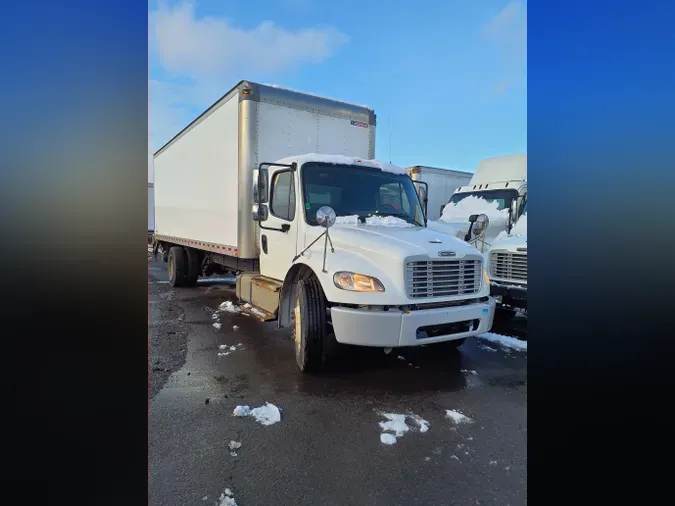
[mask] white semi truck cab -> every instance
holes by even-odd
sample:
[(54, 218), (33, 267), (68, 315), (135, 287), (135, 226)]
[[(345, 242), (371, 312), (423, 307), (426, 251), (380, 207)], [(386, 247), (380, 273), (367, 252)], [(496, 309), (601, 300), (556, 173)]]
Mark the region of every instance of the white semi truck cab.
[[(334, 343), (388, 348), (434, 344), (455, 348), (468, 337), (488, 331), (493, 323), (495, 304), (482, 254), (464, 241), (429, 229), (413, 182), (403, 168), (374, 161), (375, 115), (369, 108), (243, 80), (155, 154), (156, 222), (155, 253), (163, 252), (172, 286), (197, 286), (199, 277), (228, 272), (236, 273), (236, 293), (244, 310), (264, 321), (277, 320), (279, 327), (291, 327), (297, 364), (302, 371), (320, 371)], [(320, 154), (297, 154), (308, 147)]]
[(527, 236), (522, 234), (510, 235), (527, 211), (527, 154), (515, 154), (486, 159), (481, 161), (468, 185), (457, 188), (448, 205), (457, 205), (469, 196), (481, 199), (506, 216), (506, 220), (495, 217), (486, 220), (488, 226), (478, 227), (469, 222), (470, 215), (451, 222), (459, 231), (458, 236), (477, 246), (489, 259), (488, 265), (491, 282), (491, 293), (496, 299), (500, 312), (500, 318), (514, 316), (516, 311), (527, 312)]

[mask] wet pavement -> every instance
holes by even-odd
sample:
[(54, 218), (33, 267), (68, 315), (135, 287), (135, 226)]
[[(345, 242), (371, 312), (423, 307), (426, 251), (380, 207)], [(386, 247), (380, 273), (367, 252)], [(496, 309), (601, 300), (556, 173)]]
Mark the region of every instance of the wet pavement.
[[(317, 377), (301, 374), (295, 363), (290, 331), (276, 329), (276, 323), (261, 323), (252, 317), (220, 311), (214, 321), (213, 313), (226, 299), (236, 303), (234, 285), (227, 280), (201, 280), (197, 288), (172, 289), (168, 283), (164, 264), (149, 259), (150, 389), (150, 505), (217, 505), (219, 496), (229, 487), (239, 506), (266, 505), (526, 505), (527, 374), (527, 353), (480, 339), (470, 339), (455, 353), (439, 352), (431, 346), (384, 354), (382, 350), (352, 348), (344, 349), (325, 373)], [(429, 422), (429, 431), (421, 432), (411, 417), (406, 422), (410, 429), (391, 446), (380, 442), (382, 413), (414, 414)], [(281, 422), (265, 427), (251, 417), (233, 417), (232, 412), (237, 405), (262, 406), (268, 401), (281, 409)], [(503, 329), (493, 328), (493, 332), (523, 334), (527, 325), (518, 319)], [(446, 417), (446, 410), (455, 410), (471, 418), (471, 423), (457, 424)], [(229, 441), (241, 442), (241, 448), (230, 450)]]

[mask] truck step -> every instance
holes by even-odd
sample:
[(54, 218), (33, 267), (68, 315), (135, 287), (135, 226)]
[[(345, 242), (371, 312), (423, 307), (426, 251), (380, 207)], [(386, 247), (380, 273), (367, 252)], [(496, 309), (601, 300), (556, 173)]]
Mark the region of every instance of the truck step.
[(258, 273), (241, 273), (237, 278), (237, 284), (236, 291), (239, 298), (250, 304), (249, 308), (243, 307), (244, 311), (262, 321), (268, 321), (276, 319), (279, 305), (279, 297), (282, 286), (282, 283), (276, 280), (262, 276)]

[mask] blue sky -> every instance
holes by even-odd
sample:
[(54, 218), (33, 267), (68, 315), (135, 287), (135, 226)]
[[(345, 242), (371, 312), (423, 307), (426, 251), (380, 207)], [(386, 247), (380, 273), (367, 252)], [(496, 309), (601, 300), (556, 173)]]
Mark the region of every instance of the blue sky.
[(376, 157), (405, 166), (418, 164), (472, 171), (482, 158), (527, 150), (526, 2), (519, 0), (428, 0), (424, 2), (393, 2), (385, 0), (342, 0), (336, 3), (316, 0), (194, 0), (150, 1), (149, 43), (150, 143), (153, 152), (241, 79), (281, 85), (373, 107), (377, 115)]

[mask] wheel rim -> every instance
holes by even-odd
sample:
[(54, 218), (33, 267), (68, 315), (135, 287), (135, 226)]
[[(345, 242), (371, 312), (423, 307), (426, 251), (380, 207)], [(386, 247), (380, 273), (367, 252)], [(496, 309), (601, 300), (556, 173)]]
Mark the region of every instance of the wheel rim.
[(301, 333), (302, 329), (300, 307), (300, 302), (299, 297), (296, 298), (296, 302), (294, 310), (294, 334), (296, 353), (300, 354), (301, 348)]

